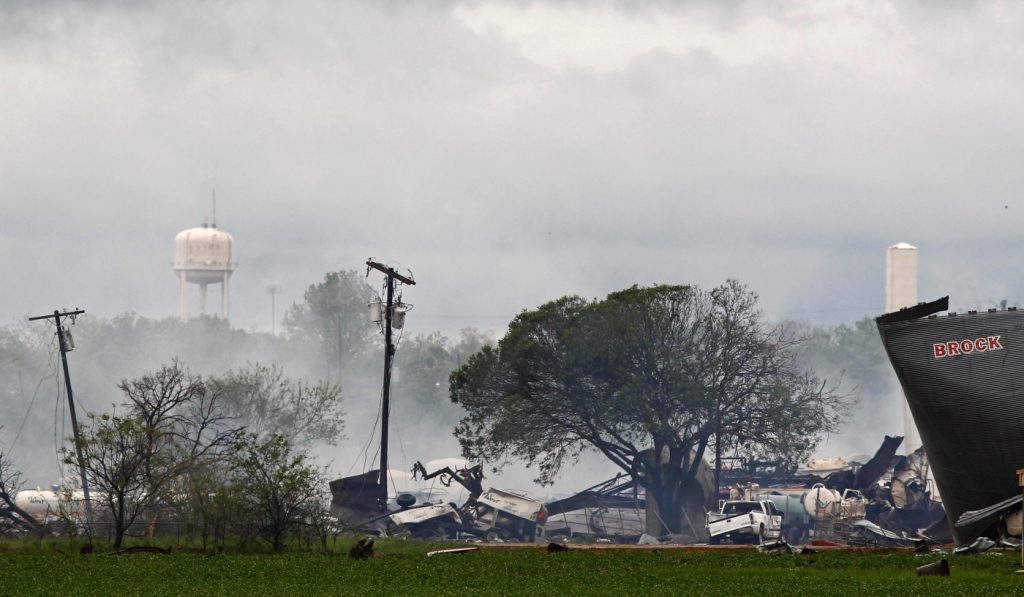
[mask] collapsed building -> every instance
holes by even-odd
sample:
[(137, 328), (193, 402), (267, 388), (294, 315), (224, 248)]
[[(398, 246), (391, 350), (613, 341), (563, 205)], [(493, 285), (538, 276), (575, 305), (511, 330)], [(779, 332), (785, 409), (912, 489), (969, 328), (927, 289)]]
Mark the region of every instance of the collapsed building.
[[(792, 545), (820, 538), (854, 544), (908, 545), (924, 537), (937, 544), (951, 541), (951, 527), (930, 485), (927, 458), (922, 448), (907, 456), (896, 455), (903, 438), (887, 436), (871, 458), (818, 460), (789, 475), (777, 471), (757, 474), (744, 467), (723, 470), (723, 478), (730, 482), (716, 493), (713, 472), (705, 461), (685, 491), (682, 533), (668, 534), (644, 489), (624, 473), (569, 496), (544, 503), (517, 492), (485, 487), (482, 465), (471, 466), (458, 458), (416, 464), (410, 478), (421, 481), (436, 480), (442, 491), (411, 490), (391, 496), (379, 483), (378, 470), (331, 481), (332, 512), (347, 528), (377, 535), (397, 535), (436, 540), (445, 539), (536, 541), (544, 537), (634, 543), (645, 535), (669, 542), (687, 544), (708, 542), (705, 513), (718, 510), (721, 500), (770, 500), (783, 516), (782, 537)], [(744, 479), (738, 471), (750, 473)]]
[[(925, 537), (937, 543), (947, 543), (951, 537), (950, 528), (940, 501), (936, 500), (928, 482), (928, 468), (926, 456), (921, 448), (907, 457), (895, 454), (904, 438), (887, 436), (874, 455), (862, 463), (856, 460), (830, 459), (799, 470), (792, 476), (760, 477), (765, 484), (751, 482), (734, 484), (729, 490), (731, 499), (769, 499), (783, 514), (783, 538), (792, 545), (815, 539), (822, 539), (852, 543), (881, 545), (908, 544)], [(816, 476), (815, 471), (826, 474)]]

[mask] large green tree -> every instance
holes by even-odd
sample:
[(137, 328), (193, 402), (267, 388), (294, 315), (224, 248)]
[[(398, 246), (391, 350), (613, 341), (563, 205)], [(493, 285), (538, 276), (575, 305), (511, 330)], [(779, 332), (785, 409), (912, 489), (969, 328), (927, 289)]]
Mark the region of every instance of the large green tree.
[(365, 276), (353, 270), (326, 273), (323, 282), (310, 285), (305, 293), (303, 302), (294, 304), (286, 311), (283, 321), (283, 328), (286, 336), (292, 339), (310, 341), (322, 351), (327, 378), (340, 379), (340, 372), (350, 361), (369, 349), (371, 340), (377, 334), (377, 327), (370, 322), (367, 306), (375, 297), (374, 290), (366, 281)]
[(799, 369), (794, 362), (794, 341), (783, 326), (768, 325), (757, 306), (757, 295), (738, 282), (731, 281), (708, 292), (692, 286), (633, 287), (592, 301), (569, 295), (517, 316), (497, 348), (485, 347), (451, 377), (451, 398), (468, 412), (455, 431), (466, 457), (500, 461), (521, 459), (540, 468), (539, 483), (553, 482), (564, 463), (573, 462), (583, 450), (595, 449), (633, 477), (653, 498), (669, 531), (680, 532), (683, 497), (708, 449), (719, 439), (724, 449), (745, 443), (756, 443), (798, 458), (809, 453), (822, 433), (836, 429), (846, 402), (812, 374)]
[(248, 432), (262, 438), (274, 434), (279, 434), (289, 438), (293, 443), (306, 446), (319, 440), (335, 446), (343, 437), (344, 421), (340, 389), (337, 385), (326, 382), (310, 383), (286, 377), (283, 368), (276, 365), (267, 366), (256, 363), (210, 379), (208, 385), (220, 396), (220, 406), (225, 416)]
[(283, 551), (287, 534), (298, 527), (307, 526), (321, 520), (324, 507), (323, 489), (327, 485), (323, 472), (311, 463), (307, 455), (299, 451), (282, 435), (276, 433), (262, 439), (247, 433), (236, 445), (236, 450), (230, 461), (230, 485), (233, 502), (238, 511), (238, 518), (269, 543), (275, 551)]

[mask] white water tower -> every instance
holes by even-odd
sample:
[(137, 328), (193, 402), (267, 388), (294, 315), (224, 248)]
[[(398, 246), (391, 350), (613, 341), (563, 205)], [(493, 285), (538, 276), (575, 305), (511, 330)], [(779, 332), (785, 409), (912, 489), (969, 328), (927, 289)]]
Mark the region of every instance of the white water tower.
[(187, 317), (185, 294), (186, 283), (198, 284), (200, 288), (200, 314), (206, 314), (207, 288), (208, 284), (220, 284), (222, 304), (221, 315), (227, 319), (229, 315), (229, 279), (236, 264), (232, 261), (233, 253), (233, 237), (226, 232), (217, 228), (215, 222), (211, 225), (205, 220), (202, 226), (185, 230), (176, 235), (174, 245), (173, 268), (179, 279), (179, 316), (183, 319)]

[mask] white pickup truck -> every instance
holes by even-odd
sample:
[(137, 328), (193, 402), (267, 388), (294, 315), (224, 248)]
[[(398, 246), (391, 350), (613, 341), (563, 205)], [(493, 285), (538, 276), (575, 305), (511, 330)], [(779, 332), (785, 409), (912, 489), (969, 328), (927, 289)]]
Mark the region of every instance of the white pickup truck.
[(782, 514), (769, 499), (759, 501), (725, 501), (721, 503), (719, 512), (707, 512), (706, 525), (710, 543), (716, 544), (727, 538), (735, 542), (745, 539), (760, 542), (780, 538), (782, 526)]

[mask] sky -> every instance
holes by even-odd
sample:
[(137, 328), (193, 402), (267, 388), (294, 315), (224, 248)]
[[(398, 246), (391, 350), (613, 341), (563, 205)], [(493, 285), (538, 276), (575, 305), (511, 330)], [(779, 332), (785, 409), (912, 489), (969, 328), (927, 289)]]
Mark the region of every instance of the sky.
[(568, 293), (594, 298), (633, 284), (688, 283), (709, 287), (735, 277), (759, 293), (766, 316), (833, 324), (880, 313), (884, 306), (885, 247), (900, 241), (920, 247), (920, 299), (949, 295), (960, 310), (1024, 301), (1020, 275), (1024, 128), (1024, 5), (1016, 2), (697, 1), (399, 2), (132, 2), (112, 0), (91, 3), (0, 1), (0, 280), (0, 324), (67, 306), (105, 317), (127, 312), (160, 318), (176, 314), (177, 282), (170, 263), (174, 235), (211, 217), (215, 190), (218, 226), (234, 235), (237, 269), (231, 281), (231, 320), (238, 327), (270, 330), (270, 285), (279, 285), (276, 316), (329, 270), (362, 269), (369, 256), (413, 271), (408, 330), (503, 329), (515, 313)]

